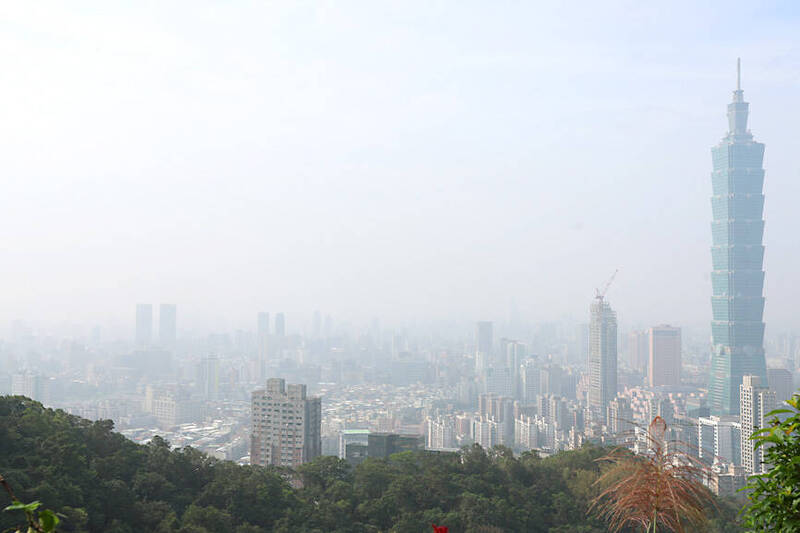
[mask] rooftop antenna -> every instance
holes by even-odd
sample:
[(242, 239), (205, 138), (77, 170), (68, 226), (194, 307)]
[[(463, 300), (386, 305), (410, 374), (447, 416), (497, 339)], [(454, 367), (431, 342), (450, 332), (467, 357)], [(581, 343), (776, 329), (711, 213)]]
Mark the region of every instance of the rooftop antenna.
[(741, 59), (737, 57), (737, 91), (741, 90)]

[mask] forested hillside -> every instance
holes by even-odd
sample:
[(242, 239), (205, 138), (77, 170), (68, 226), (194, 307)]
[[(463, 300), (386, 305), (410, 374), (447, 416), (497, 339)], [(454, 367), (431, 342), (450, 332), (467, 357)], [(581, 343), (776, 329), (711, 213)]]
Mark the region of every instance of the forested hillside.
[[(117, 533), (127, 532), (246, 533), (262, 531), (293, 532), (428, 532), (432, 523), (447, 525), (453, 533), (474, 531), (605, 532), (604, 524), (586, 515), (588, 503), (598, 492), (599, 465), (595, 461), (605, 450), (591, 447), (542, 459), (531, 453), (515, 459), (504, 447), (485, 451), (476, 446), (460, 454), (406, 453), (395, 455), (388, 461), (370, 459), (354, 469), (334, 457), (323, 457), (299, 469), (305, 487), (296, 491), (288, 482), (289, 473), (277, 469), (243, 466), (213, 459), (191, 448), (173, 450), (160, 438), (142, 447), (113, 432), (111, 421), (90, 422), (43, 406), (23, 397), (0, 397), (0, 470), (23, 501), (41, 500), (44, 506), (64, 515), (58, 531)], [(709, 531), (740, 531), (734, 524), (736, 509), (730, 502), (720, 502), (718, 511), (709, 510)], [(20, 517), (8, 512), (0, 513), (0, 531), (19, 523)]]

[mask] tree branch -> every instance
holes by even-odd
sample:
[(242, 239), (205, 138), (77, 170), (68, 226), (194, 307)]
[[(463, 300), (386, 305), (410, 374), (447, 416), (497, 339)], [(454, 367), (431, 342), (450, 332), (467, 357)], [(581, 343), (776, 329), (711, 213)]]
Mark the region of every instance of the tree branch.
[(2, 475), (1, 473), (0, 475), (0, 483), (9, 495), (12, 500), (13, 501), (17, 501), (17, 499), (11, 487)]

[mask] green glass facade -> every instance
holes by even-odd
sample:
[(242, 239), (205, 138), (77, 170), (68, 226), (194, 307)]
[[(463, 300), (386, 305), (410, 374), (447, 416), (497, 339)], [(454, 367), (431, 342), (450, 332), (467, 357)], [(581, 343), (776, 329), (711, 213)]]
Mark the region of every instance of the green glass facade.
[(712, 352), (708, 399), (711, 415), (739, 414), (739, 386), (744, 375), (756, 375), (766, 382), (766, 368), (763, 341), (765, 325), (763, 321), (764, 300), (763, 291), (764, 274), (763, 267), (764, 247), (762, 243), (764, 226), (763, 213), (764, 198), (763, 191), (764, 171), (763, 166), (764, 144), (755, 142), (747, 127), (749, 104), (743, 100), (743, 92), (738, 86), (733, 95), (733, 102), (728, 105), (729, 132), (724, 139), (712, 149), (712, 263)]

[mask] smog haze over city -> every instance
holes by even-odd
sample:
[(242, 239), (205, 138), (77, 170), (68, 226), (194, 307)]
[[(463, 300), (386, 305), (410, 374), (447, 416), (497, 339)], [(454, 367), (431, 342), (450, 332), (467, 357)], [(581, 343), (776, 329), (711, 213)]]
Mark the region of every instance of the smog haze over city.
[(0, 9), (0, 221), (4, 227), (0, 264), (0, 401), (35, 401), (90, 420), (113, 420), (113, 429), (136, 443), (195, 448), (223, 461), (293, 469), (336, 455), (349, 468), (402, 451), (425, 450), (443, 454), (495, 448), (519, 458), (619, 445), (642, 457), (652, 453), (645, 428), (656, 418), (704, 469), (703, 483), (717, 496), (736, 498), (747, 477), (770, 470), (751, 438), (770, 409), (790, 399), (800, 382), (800, 210), (800, 129), (800, 6), (795, 2), (510, 2), (444, 1), (199, 2), (5, 2)]
[(790, 328), (800, 291), (796, 276), (800, 262), (794, 201), (800, 191), (800, 175), (793, 161), (799, 110), (791, 103), (798, 90), (797, 12), (793, 3), (672, 4), (610, 3), (430, 3), (423, 7), (390, 2), (224, 4), (177, 2), (168, 4), (6, 5), (2, 17), (2, 161), (6, 186), (1, 203), (6, 232), (2, 264), (3, 322), (20, 319), (43, 325), (97, 324), (130, 330), (131, 304), (141, 301), (180, 302), (182, 327), (203, 330), (250, 325), (252, 314), (266, 306), (291, 313), (295, 327), (316, 308), (359, 324), (377, 317), (399, 326), (429, 320), (507, 320), (513, 309), (529, 320), (583, 319), (594, 289), (620, 267), (611, 297), (625, 322), (672, 321), (707, 327), (709, 308), (709, 148), (725, 131), (724, 105), (735, 82), (735, 57), (743, 57), (743, 85), (753, 102), (752, 126), (766, 143), (766, 323)]

